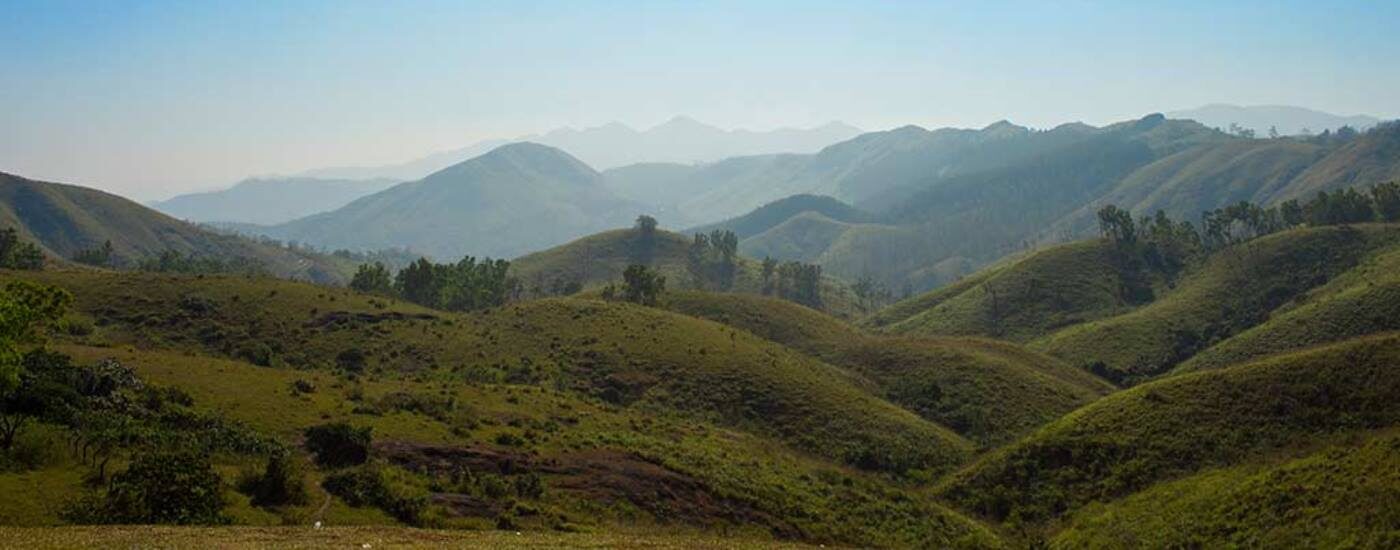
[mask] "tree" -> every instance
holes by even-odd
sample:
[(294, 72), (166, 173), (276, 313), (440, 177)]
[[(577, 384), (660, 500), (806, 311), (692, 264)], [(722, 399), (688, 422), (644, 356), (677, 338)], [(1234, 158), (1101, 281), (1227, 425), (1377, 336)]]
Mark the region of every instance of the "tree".
[(362, 464), (367, 460), (372, 440), (371, 427), (357, 428), (345, 422), (337, 422), (313, 426), (304, 431), (306, 446), (315, 456), (317, 463), (325, 467), (342, 467)]
[(305, 504), (308, 499), (302, 469), (292, 454), (285, 450), (280, 449), (269, 456), (263, 474), (246, 481), (241, 489), (251, 497), (251, 502), (256, 506), (276, 506), (292, 504)]
[(1130, 212), (1110, 204), (1100, 209), (1097, 213), (1101, 235), (1110, 238), (1116, 245), (1123, 246), (1135, 244), (1137, 237), (1136, 228)]
[(647, 215), (639, 215), (634, 225), (635, 233), (635, 240), (631, 245), (630, 256), (633, 263), (650, 265), (653, 261), (655, 252), (656, 240), (657, 221), (654, 217)]
[(430, 307), (436, 306), (439, 289), (438, 290), (437, 271), (432, 262), (425, 258), (421, 258), (399, 271), (396, 276), (394, 286), (398, 294), (406, 300)]
[(657, 228), (658, 224), (657, 220), (653, 217), (648, 215), (641, 215), (636, 219), (635, 228), (643, 235), (650, 235), (654, 234)]
[(769, 256), (765, 256), (761, 266), (762, 288), (762, 293), (765, 295), (772, 294), (775, 289), (776, 283), (775, 279), (778, 262)]
[(7, 284), (0, 291), (0, 395), (14, 390), (19, 386), (22, 363), (21, 347), (42, 342), (42, 329), (48, 324), (56, 321), (61, 317), (72, 298), (66, 291), (53, 287), (43, 286), (25, 281), (15, 281)]
[(80, 523), (210, 525), (228, 524), (230, 520), (222, 512), (225, 502), (220, 475), (213, 469), (208, 456), (202, 453), (184, 451), (143, 453), (135, 458), (126, 470), (114, 476), (104, 498), (68, 512), (69, 519)]
[(36, 245), (21, 241), (16, 230), (12, 228), (0, 229), (0, 269), (35, 270), (42, 269), (44, 262), (44, 255)]
[(113, 260), (114, 248), (110, 240), (106, 240), (101, 246), (89, 249), (79, 250), (72, 259), (76, 262), (94, 266), (104, 267), (108, 267), (112, 266)]
[(777, 282), (776, 289), (780, 297), (817, 309), (821, 309), (822, 303), (820, 295), (821, 271), (820, 265), (789, 261), (777, 266)]
[(645, 265), (632, 264), (624, 272), (623, 298), (627, 301), (644, 305), (655, 305), (656, 301), (660, 294), (664, 292), (666, 282), (666, 278)]
[(1387, 222), (1393, 222), (1400, 221), (1400, 182), (1394, 181), (1380, 184), (1371, 188), (1370, 192), (1375, 211), (1378, 219)]
[(394, 291), (393, 281), (387, 267), (381, 262), (377, 261), (371, 264), (360, 264), (349, 285), (349, 287), (359, 292), (386, 295), (392, 295)]

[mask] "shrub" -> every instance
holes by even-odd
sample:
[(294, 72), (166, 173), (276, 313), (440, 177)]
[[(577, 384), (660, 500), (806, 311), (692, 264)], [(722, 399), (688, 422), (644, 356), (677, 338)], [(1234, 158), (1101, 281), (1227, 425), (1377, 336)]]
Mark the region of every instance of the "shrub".
[(313, 426), (305, 431), (307, 448), (315, 455), (318, 465), (334, 468), (363, 464), (367, 460), (372, 439), (370, 427), (358, 428), (342, 422)]
[(339, 353), (336, 357), (336, 362), (339, 367), (344, 370), (351, 373), (356, 374), (363, 372), (367, 356), (363, 351), (357, 348), (349, 348)]
[(330, 493), (339, 497), (352, 507), (373, 506), (383, 510), (402, 522), (412, 525), (420, 525), (428, 500), (426, 492), (407, 483), (398, 471), (375, 464), (367, 464), (360, 467), (340, 472), (327, 477), (322, 485)]
[(309, 501), (300, 464), (290, 452), (275, 452), (269, 458), (262, 474), (245, 480), (240, 485), (240, 490), (249, 495), (254, 506), (300, 505)]
[(81, 499), (64, 512), (66, 518), (77, 523), (122, 524), (227, 524), (230, 519), (221, 513), (225, 504), (220, 477), (213, 469), (206, 455), (186, 452), (162, 452), (138, 455), (126, 470), (114, 476), (105, 494)]

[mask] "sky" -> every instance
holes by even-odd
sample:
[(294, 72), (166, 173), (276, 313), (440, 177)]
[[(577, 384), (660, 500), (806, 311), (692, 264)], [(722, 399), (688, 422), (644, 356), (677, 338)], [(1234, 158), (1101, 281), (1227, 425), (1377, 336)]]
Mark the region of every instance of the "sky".
[(393, 164), (480, 141), (618, 121), (642, 129), (682, 114), (723, 128), (809, 127), (837, 119), (871, 131), (904, 125), (978, 127), (1003, 119), (1041, 129), (1073, 120), (1100, 124), (1212, 103), (1297, 105), (1345, 115), (1400, 116), (1400, 2), (1363, 1), (981, 2), (673, 2), (663, 1), (559, 2), (155, 1), (0, 0), (0, 171), (95, 187), (143, 201), (226, 185), (250, 175), (292, 173), (323, 166)]

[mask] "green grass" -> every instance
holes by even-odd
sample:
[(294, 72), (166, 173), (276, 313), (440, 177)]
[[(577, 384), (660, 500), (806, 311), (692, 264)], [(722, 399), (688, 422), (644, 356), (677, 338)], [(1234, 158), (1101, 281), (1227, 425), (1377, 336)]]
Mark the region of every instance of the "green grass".
[(1206, 469), (1258, 459), (1324, 440), (1334, 434), (1388, 427), (1400, 420), (1400, 377), (1394, 376), (1394, 366), (1400, 359), (1400, 334), (1370, 337), (1224, 369), (1174, 377), (1116, 393), (1064, 417), (1016, 443), (993, 452), (946, 479), (938, 491), (944, 498), (978, 515), (1014, 524), (1047, 520), (1094, 502), (1103, 502), (1145, 489), (1154, 483)]
[(885, 333), (913, 335), (973, 335), (1027, 341), (1067, 326), (1111, 316), (1131, 310), (1136, 304), (1124, 299), (1119, 291), (1129, 276), (1146, 281), (1147, 273), (1119, 268), (1111, 245), (1099, 239), (1062, 245), (1035, 253), (1007, 265), (997, 266), (948, 287), (903, 301), (872, 316), (866, 323)]
[(1400, 330), (1400, 245), (1389, 245), (1364, 259), (1359, 265), (1272, 313), (1267, 321), (1217, 344), (1183, 362), (1172, 372), (1179, 373), (1218, 368), (1263, 356), (1390, 330)]
[[(929, 477), (969, 460), (972, 445), (948, 430), (873, 396), (867, 379), (753, 335), (713, 322), (635, 305), (576, 299), (543, 300), (470, 315), (448, 314), (344, 291), (268, 279), (51, 271), (23, 275), (69, 288), (75, 295), (75, 316), (93, 320), (91, 334), (57, 335), (56, 346), (85, 362), (114, 356), (155, 384), (178, 386), (193, 395), (197, 404), (289, 442), (308, 425), (339, 419), (373, 427), (378, 439), (527, 454), (547, 463), (572, 464), (590, 456), (615, 457), (612, 468), (659, 467), (681, 485), (627, 485), (604, 475), (593, 489), (580, 489), (570, 475), (544, 470), (546, 485), (569, 485), (527, 505), (536, 511), (517, 519), (531, 531), (569, 526), (610, 531), (626, 524), (654, 530), (695, 529), (702, 532), (742, 532), (750, 536), (878, 546), (905, 546), (924, 540), (979, 547), (999, 544), (990, 530), (935, 503), (906, 481), (844, 465), (917, 469), (917, 476)], [(455, 405), (438, 415), (375, 409), (384, 397), (395, 393), (454, 400)], [(336, 374), (336, 356), (353, 346), (366, 352), (366, 373), (354, 382)], [(383, 515), (334, 504), (325, 517), (341, 524), (388, 521)], [(271, 351), (270, 368), (249, 364), (241, 351), (259, 343)], [(240, 521), (262, 525), (271, 519), (234, 499)], [(290, 384), (299, 378), (314, 383), (316, 392), (294, 396)], [(443, 525), (480, 528), (492, 521), (445, 519)], [(283, 518), (307, 518), (309, 507), (280, 512)], [(507, 434), (519, 443), (499, 443)]]
[(1396, 226), (1368, 225), (1298, 229), (1275, 234), (1218, 252), (1201, 267), (1186, 275), (1176, 288), (1150, 304), (1121, 315), (1072, 326), (1030, 342), (1030, 347), (1083, 367), (1100, 361), (1105, 375), (1130, 383), (1163, 374), (1202, 350), (1266, 321), (1270, 313), (1354, 267), (1373, 250), (1392, 243), (1400, 233)]
[(648, 549), (810, 548), (815, 546), (742, 538), (677, 534), (577, 533), (547, 533), (503, 531), (458, 531), (385, 527), (342, 527), (315, 529), (308, 526), (288, 527), (199, 527), (113, 526), (103, 527), (15, 528), (0, 526), (0, 538), (17, 547), (40, 549), (111, 547), (170, 548), (212, 547), (225, 548), (424, 548), (462, 547), (485, 548), (591, 548)]
[(688, 292), (667, 295), (661, 307), (730, 325), (840, 366), (844, 366), (874, 382), (879, 395), (986, 446), (1004, 443), (1112, 391), (1112, 386), (1087, 373), (1049, 357), (1025, 350), (1014, 344), (978, 338), (901, 338), (868, 335), (841, 321), (805, 307), (775, 299), (747, 295)]
[(1234, 547), (1277, 548), (1393, 548), (1400, 544), (1400, 435), (1391, 433), (1360, 442), (1340, 444), (1282, 464), (1252, 465), (1205, 472), (1181, 480), (1164, 483), (1117, 502), (1080, 511), (1051, 544), (1057, 548), (1136, 548), (1146, 546), (1186, 548)]

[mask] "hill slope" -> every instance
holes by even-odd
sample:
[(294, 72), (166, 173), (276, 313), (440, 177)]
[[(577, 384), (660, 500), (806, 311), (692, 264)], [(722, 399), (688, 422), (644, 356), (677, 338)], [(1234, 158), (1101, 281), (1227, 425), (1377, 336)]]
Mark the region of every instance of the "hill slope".
[(1400, 357), (1400, 336), (1389, 334), (1355, 340), (1220, 370), (1170, 378), (1114, 394), (1069, 415), (1010, 446), (991, 453), (946, 480), (939, 491), (945, 498), (978, 514), (1002, 520), (1035, 522), (1055, 517), (1093, 502), (1104, 502), (1142, 490), (1154, 483), (1211, 467), (1235, 464), (1284, 452), (1291, 447), (1313, 445), (1335, 434), (1384, 428), (1400, 422), (1400, 410), (1392, 405), (1400, 396), (1400, 377), (1393, 376), (1393, 366)]
[(181, 195), (162, 201), (151, 203), (151, 207), (175, 217), (196, 222), (229, 222), (268, 225), (286, 222), (306, 216), (339, 208), (358, 198), (383, 190), (393, 185), (398, 180), (386, 179), (355, 180), (303, 178), (255, 178), (242, 181), (227, 189)]
[(892, 338), (867, 336), (848, 324), (803, 306), (771, 298), (750, 295), (687, 292), (668, 294), (661, 307), (727, 324), (851, 370), (874, 381), (883, 397), (984, 445), (1004, 443), (1112, 391), (1113, 387), (1089, 374), (1052, 359), (1006, 343), (979, 339), (946, 338), (932, 339)]
[(256, 242), (244, 238), (214, 233), (175, 219), (123, 198), (96, 190), (72, 185), (36, 181), (0, 172), (0, 227), (15, 227), (22, 237), (36, 243), (53, 256), (67, 260), (79, 251), (101, 247), (106, 240), (112, 243), (116, 262), (127, 265), (171, 251), (223, 260), (238, 259), (254, 262), (277, 276), (327, 283), (344, 283), (353, 267), (335, 258)]
[(358, 249), (411, 248), (448, 261), (465, 255), (508, 257), (543, 248), (596, 231), (630, 223), (642, 208), (613, 195), (602, 185), (600, 174), (562, 151), (537, 144), (520, 143), (503, 146), (481, 156), (442, 170), (421, 180), (402, 184), (357, 200), (340, 209), (265, 229), (273, 237), (330, 247)]

